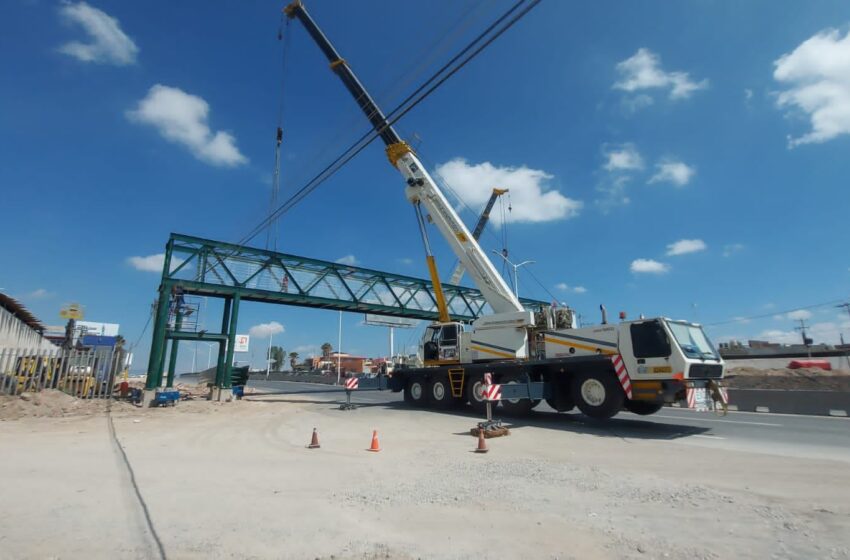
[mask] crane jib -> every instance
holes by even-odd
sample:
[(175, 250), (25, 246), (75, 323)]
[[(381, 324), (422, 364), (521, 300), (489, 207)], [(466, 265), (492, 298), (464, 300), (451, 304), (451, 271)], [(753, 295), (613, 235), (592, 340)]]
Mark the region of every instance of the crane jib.
[(389, 146), (403, 142), (400, 137), (389, 123), (386, 117), (354, 74), (346, 62), (339, 54), (306, 10), (301, 1), (297, 0), (284, 9), (284, 13), (290, 18), (297, 18), (304, 26), (311, 37), (315, 41), (330, 63), (331, 68), (340, 78), (385, 144)]

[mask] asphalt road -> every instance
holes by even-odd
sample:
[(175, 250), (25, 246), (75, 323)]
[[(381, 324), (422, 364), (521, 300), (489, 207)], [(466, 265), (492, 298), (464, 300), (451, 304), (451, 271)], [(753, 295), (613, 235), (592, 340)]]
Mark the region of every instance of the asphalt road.
[[(730, 412), (726, 417), (674, 408), (666, 408), (652, 416), (644, 417), (625, 412), (608, 421), (593, 421), (576, 412), (558, 413), (542, 403), (528, 417), (503, 419), (515, 429), (556, 429), (608, 436), (615, 436), (625, 440), (634, 439), (666, 440), (684, 445), (694, 445), (752, 453), (762, 453), (850, 462), (850, 419), (829, 417), (737, 412)], [(265, 394), (264, 398), (278, 397), (281, 402), (286, 402), (286, 395), (319, 403), (341, 403), (345, 401), (345, 390), (335, 386), (285, 381), (252, 381), (248, 385)], [(351, 402), (370, 407), (405, 408), (401, 394), (388, 391), (354, 391)], [(474, 413), (468, 409), (439, 411), (433, 413), (473, 417)]]

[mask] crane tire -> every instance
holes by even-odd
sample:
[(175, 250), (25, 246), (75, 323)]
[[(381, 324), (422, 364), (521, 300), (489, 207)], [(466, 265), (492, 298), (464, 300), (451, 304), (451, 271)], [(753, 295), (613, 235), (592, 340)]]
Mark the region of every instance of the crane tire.
[(464, 394), (465, 398), (475, 412), (482, 413), (486, 411), (486, 404), (487, 402), (483, 397), (482, 391), (484, 384), (483, 378), (479, 376), (475, 376), (466, 380), (464, 390)]
[(417, 376), (409, 379), (405, 385), (404, 390), (404, 401), (411, 405), (418, 407), (423, 407), (428, 404), (427, 391), (427, 384), (422, 377)]
[(445, 409), (451, 407), (454, 403), (448, 378), (446, 375), (433, 375), (427, 385), (427, 396), (432, 406), (436, 408)]
[(642, 401), (627, 400), (624, 405), (628, 411), (638, 415), (646, 416), (654, 414), (663, 408), (663, 403), (657, 403)]
[(572, 394), (577, 406), (583, 414), (594, 419), (607, 419), (616, 415), (624, 407), (625, 395), (623, 390), (612, 371), (602, 370), (579, 373), (574, 376), (572, 382)]

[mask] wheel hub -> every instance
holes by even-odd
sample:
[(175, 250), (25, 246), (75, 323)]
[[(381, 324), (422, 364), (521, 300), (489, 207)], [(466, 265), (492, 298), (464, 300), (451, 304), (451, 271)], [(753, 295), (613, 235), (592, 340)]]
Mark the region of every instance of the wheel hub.
[(411, 384), (410, 389), (411, 397), (415, 400), (421, 399), (423, 391), (422, 386), (419, 382), (415, 382)]
[(446, 391), (444, 384), (440, 382), (436, 382), (433, 386), (432, 392), (435, 400), (440, 401), (444, 399)]
[(604, 385), (596, 379), (586, 379), (581, 386), (581, 395), (583, 400), (588, 404), (592, 406), (601, 406), (605, 400), (606, 392)]

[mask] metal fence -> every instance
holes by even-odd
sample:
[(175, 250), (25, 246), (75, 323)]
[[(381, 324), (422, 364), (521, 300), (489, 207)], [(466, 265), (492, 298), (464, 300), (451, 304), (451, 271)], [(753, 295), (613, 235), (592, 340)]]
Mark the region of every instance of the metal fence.
[(108, 348), (103, 347), (89, 350), (0, 348), (0, 394), (15, 395), (25, 392), (33, 392), (45, 389), (56, 389), (80, 398), (107, 398), (111, 396), (115, 385), (124, 379), (129, 354), (123, 348)]

